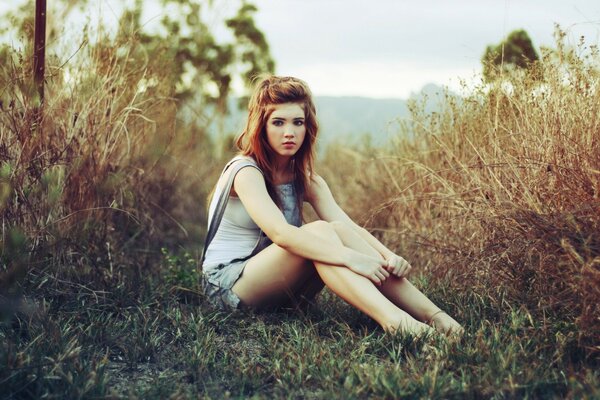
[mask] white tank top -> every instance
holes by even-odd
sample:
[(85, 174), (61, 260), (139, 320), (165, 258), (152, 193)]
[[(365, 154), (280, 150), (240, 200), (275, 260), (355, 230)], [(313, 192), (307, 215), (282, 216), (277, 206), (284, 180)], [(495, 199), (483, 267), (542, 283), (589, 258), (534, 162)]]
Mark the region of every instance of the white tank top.
[[(208, 272), (215, 269), (221, 264), (228, 264), (234, 260), (248, 258), (260, 240), (268, 240), (249, 215), (239, 198), (230, 195), (226, 205), (222, 220), (214, 237), (207, 249), (203, 266), (203, 271)], [(288, 223), (297, 226), (301, 225), (300, 211), (298, 206), (293, 183), (286, 183), (276, 187), (281, 200), (284, 215)], [(216, 211), (217, 204), (224, 184), (228, 178), (227, 172), (220, 178), (210, 204), (209, 210), (208, 227)], [(252, 158), (244, 157), (244, 159), (251, 161), (253, 165), (249, 165), (241, 168), (254, 167), (260, 170)], [(231, 162), (241, 158), (236, 156)], [(270, 241), (263, 246), (269, 245)]]

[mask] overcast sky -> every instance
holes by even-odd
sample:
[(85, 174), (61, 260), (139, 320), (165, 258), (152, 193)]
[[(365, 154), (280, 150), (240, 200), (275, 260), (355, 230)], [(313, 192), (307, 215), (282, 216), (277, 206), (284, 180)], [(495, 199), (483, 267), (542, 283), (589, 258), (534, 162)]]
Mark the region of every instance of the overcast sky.
[[(457, 89), (460, 78), (470, 80), (481, 70), (480, 59), (487, 44), (496, 44), (514, 29), (525, 29), (531, 36), (535, 46), (553, 46), (554, 23), (568, 31), (569, 42), (575, 44), (583, 34), (588, 44), (600, 43), (600, 1), (594, 0), (368, 0), (250, 0), (260, 9), (255, 16), (257, 25), (265, 33), (275, 60), (278, 74), (297, 76), (307, 81), (317, 95), (350, 95), (385, 98), (405, 98), (428, 83), (444, 84)], [(99, 0), (91, 2), (97, 13), (106, 24), (116, 21), (123, 0)], [(217, 10), (213, 18), (225, 17), (240, 3), (229, 0), (212, 0)], [(152, 5), (154, 0), (144, 0), (146, 11), (144, 18), (148, 20), (148, 26), (161, 20), (160, 9)], [(21, 0), (0, 0), (0, 13), (13, 5)], [(217, 28), (221, 23), (215, 20), (212, 25)]]
[(254, 0), (259, 9), (256, 19), (268, 38), (280, 74), (299, 76), (308, 81), (316, 94), (329, 95), (357, 95), (375, 97), (405, 97), (429, 82), (457, 86), (459, 81), (457, 77), (469, 78), (481, 70), (480, 59), (487, 44), (496, 43), (513, 30), (523, 28), (530, 34), (535, 46), (553, 46), (554, 23), (569, 31), (569, 38), (574, 44), (582, 34), (590, 44), (598, 44), (600, 39), (600, 0), (514, 0), (510, 1), (464, 0), (422, 0), (418, 1), (380, 0)]

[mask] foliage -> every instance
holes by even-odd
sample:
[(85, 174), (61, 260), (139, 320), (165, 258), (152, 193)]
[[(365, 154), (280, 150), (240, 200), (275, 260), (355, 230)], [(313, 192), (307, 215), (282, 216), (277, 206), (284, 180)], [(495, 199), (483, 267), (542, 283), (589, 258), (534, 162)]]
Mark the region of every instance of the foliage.
[(508, 35), (500, 44), (487, 46), (482, 58), (483, 70), (483, 76), (488, 81), (493, 81), (504, 72), (516, 69), (521, 69), (525, 70), (530, 69), (533, 63), (539, 60), (539, 56), (529, 36), (525, 30), (515, 30)]
[[(120, 15), (116, 35), (109, 43), (115, 45), (126, 43), (128, 50), (114, 52), (115, 62), (121, 64), (125, 62), (146, 65), (157, 59), (161, 62), (163, 86), (169, 88), (172, 97), (178, 100), (178, 116), (189, 123), (205, 128), (215, 120), (221, 120), (228, 111), (227, 107), (233, 81), (238, 78), (248, 87), (259, 74), (274, 72), (275, 64), (270, 54), (268, 42), (254, 20), (255, 6), (244, 0), (234, 2), (239, 6), (236, 13), (223, 21), (231, 36), (229, 40), (218, 40), (213, 32), (216, 28), (208, 20), (219, 2), (203, 0), (161, 0), (154, 5), (159, 7), (160, 25), (151, 29), (146, 27), (147, 21), (143, 19), (145, 7), (143, 0), (125, 3), (125, 11)], [(76, 8), (83, 9), (92, 2), (88, 0), (77, 2), (69, 0), (60, 0), (49, 4), (48, 14), (52, 16), (47, 22), (47, 52), (64, 60), (69, 56), (60, 54), (65, 41), (60, 39), (65, 27), (61, 22), (69, 18)], [(12, 23), (1, 29), (0, 33), (14, 33), (23, 43), (22, 54), (32, 54), (34, 3), (28, 2), (9, 11), (5, 17)], [(90, 42), (98, 45), (111, 35), (106, 32), (93, 39), (86, 31), (81, 42), (81, 47)], [(146, 84), (155, 85), (154, 81), (148, 80)]]
[(144, 7), (142, 0), (137, 0), (133, 8), (127, 11), (121, 18), (118, 36), (124, 39), (134, 37), (138, 38), (143, 57), (163, 55), (164, 67), (172, 70), (170, 83), (175, 89), (174, 95), (179, 99), (191, 99), (202, 104), (216, 104), (221, 112), (225, 112), (233, 78), (238, 72), (244, 79), (246, 84), (250, 84), (253, 78), (262, 73), (274, 71), (274, 63), (269, 53), (269, 46), (263, 34), (255, 25), (252, 14), (256, 11), (256, 7), (243, 1), (236, 15), (226, 20), (225, 24), (233, 33), (234, 41), (230, 43), (218, 43), (208, 25), (202, 18), (202, 11), (210, 8), (210, 3), (193, 0), (161, 0), (165, 12), (161, 21), (162, 31), (149, 33), (145, 31), (141, 18)]
[(181, 255), (173, 254), (166, 248), (162, 248), (161, 251), (163, 255), (163, 261), (164, 265), (160, 268), (165, 274), (165, 279), (168, 284), (171, 284), (182, 290), (193, 290), (197, 288), (200, 277), (197, 260), (187, 252), (185, 252)]
[[(79, 264), (95, 263), (98, 257), (120, 257), (125, 248), (149, 246), (157, 230), (164, 230), (181, 239), (186, 230), (172, 223), (182, 203), (172, 196), (185, 187), (174, 183), (192, 173), (180, 163), (185, 159), (211, 150), (202, 147), (209, 143), (201, 132), (173, 132), (176, 108), (167, 88), (159, 84), (151, 88), (143, 83), (148, 79), (161, 81), (161, 70), (155, 65), (117, 64), (108, 40), (82, 50), (87, 59), (79, 68), (70, 70), (70, 81), (66, 88), (62, 76), (58, 75), (48, 81), (44, 118), (39, 126), (35, 124), (29, 93), (30, 71), (21, 53), (8, 49), (9, 62), (3, 65), (0, 75), (4, 89), (1, 100), (3, 107), (0, 117), (0, 135), (2, 139), (0, 157), (6, 194), (2, 200), (2, 218), (5, 229), (1, 242), (6, 243), (6, 232), (16, 229), (24, 233), (28, 246), (23, 250), (38, 260), (50, 258), (55, 261)], [(3, 268), (10, 268), (14, 259), (10, 256)], [(204, 168), (197, 168), (195, 174), (211, 173)], [(179, 152), (179, 159), (172, 158), (172, 151)], [(129, 51), (127, 45), (121, 45), (120, 50)], [(135, 261), (144, 263), (142, 257)]]
[(500, 293), (506, 293), (508, 302), (515, 308), (524, 307), (536, 321), (544, 321), (547, 330), (569, 325), (568, 336), (576, 344), (573, 353), (593, 358), (600, 354), (600, 241), (597, 233), (600, 228), (600, 149), (598, 117), (600, 113), (600, 56), (596, 46), (571, 48), (564, 45), (563, 34), (559, 32), (556, 50), (544, 52), (538, 66), (541, 75), (533, 77), (516, 72), (506, 74), (502, 85), (482, 85), (462, 99), (446, 94), (441, 100), (439, 112), (427, 114), (418, 103), (412, 105), (412, 116), (396, 139), (386, 148), (369, 154), (345, 150), (331, 151), (326, 160), (326, 175), (339, 199), (355, 218), (363, 221), (387, 243), (411, 260), (416, 268), (441, 283), (449, 283), (455, 291), (470, 291), (486, 298), (498, 298)]
[(319, 297), (318, 306), (303, 313), (297, 311), (261, 314), (223, 313), (211, 309), (200, 296), (193, 302), (174, 293), (171, 285), (153, 271), (137, 284), (123, 270), (103, 285), (91, 275), (79, 274), (77, 282), (67, 275), (42, 273), (31, 277), (29, 284), (39, 287), (38, 292), (28, 296), (12, 319), (0, 324), (0, 377), (4, 398), (88, 398), (92, 397), (161, 399), (168, 398), (357, 398), (593, 398), (600, 395), (597, 369), (586, 368), (582, 361), (572, 359), (573, 339), (570, 325), (549, 327), (544, 320), (534, 318), (526, 309), (509, 306), (510, 298), (485, 297), (468, 291), (459, 291), (442, 284), (417, 279), (414, 283), (465, 323), (467, 335), (462, 342), (448, 343), (436, 337), (426, 341), (409, 336), (386, 335), (372, 321), (327, 291)]

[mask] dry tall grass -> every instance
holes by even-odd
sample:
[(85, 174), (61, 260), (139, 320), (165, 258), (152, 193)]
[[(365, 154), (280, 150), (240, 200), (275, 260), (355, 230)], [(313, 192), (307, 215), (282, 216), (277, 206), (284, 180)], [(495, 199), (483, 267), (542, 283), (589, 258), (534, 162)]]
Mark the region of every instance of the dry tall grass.
[(575, 48), (564, 46), (564, 34), (558, 33), (557, 50), (545, 50), (541, 62), (529, 73), (518, 71), (491, 85), (482, 84), (464, 99), (445, 93), (439, 113), (425, 114), (419, 104), (412, 104), (412, 117), (388, 148), (383, 150), (330, 150), (323, 164), (325, 173), (339, 199), (353, 216), (364, 222), (415, 265), (416, 269), (438, 281), (450, 282), (455, 290), (468, 291), (503, 302), (509, 307), (525, 307), (536, 317), (556, 326), (576, 324), (579, 329), (571, 329), (563, 341), (592, 353), (600, 351), (600, 172), (600, 59), (597, 47), (581, 44)]
[[(55, 57), (49, 57), (45, 102), (41, 124), (35, 124), (30, 60), (17, 51), (6, 47), (2, 51), (0, 107), (0, 198), (3, 280), (9, 283), (27, 267), (48, 260), (64, 265), (113, 267), (121, 262), (135, 266), (138, 273), (147, 266), (148, 254), (161, 255), (159, 247), (199, 241), (204, 224), (205, 175), (212, 173), (210, 143), (201, 128), (183, 124), (177, 118), (177, 102), (172, 96), (174, 89), (164, 82), (173, 82), (165, 76), (170, 72), (160, 54), (143, 54), (135, 38), (124, 42), (106, 37), (94, 44), (86, 44), (73, 59), (63, 66)], [(98, 268), (99, 276), (107, 275)]]

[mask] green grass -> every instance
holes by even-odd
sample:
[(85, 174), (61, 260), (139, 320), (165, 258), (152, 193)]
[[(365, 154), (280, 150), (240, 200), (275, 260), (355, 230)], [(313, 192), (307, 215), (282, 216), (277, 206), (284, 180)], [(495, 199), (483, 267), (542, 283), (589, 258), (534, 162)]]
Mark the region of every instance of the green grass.
[(137, 398), (152, 399), (177, 398), (412, 398), (600, 398), (596, 360), (586, 359), (577, 346), (577, 328), (550, 316), (544, 321), (534, 320), (527, 311), (502, 297), (487, 298), (468, 290), (457, 292), (445, 287), (431, 287), (424, 278), (414, 280), (432, 299), (445, 307), (464, 323), (467, 333), (459, 343), (448, 343), (432, 337), (428, 342), (408, 336), (387, 335), (373, 322), (326, 291), (319, 298), (317, 306), (305, 312), (249, 313), (225, 313), (212, 309), (187, 281), (196, 274), (189, 257), (176, 257), (165, 254), (164, 260), (169, 266), (159, 275), (146, 273), (144, 281), (134, 284), (126, 274), (101, 289), (86, 287), (84, 275), (69, 279), (63, 268), (29, 277), (20, 310), (5, 317), (0, 328), (0, 384), (3, 398)]

